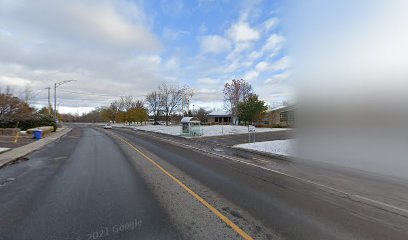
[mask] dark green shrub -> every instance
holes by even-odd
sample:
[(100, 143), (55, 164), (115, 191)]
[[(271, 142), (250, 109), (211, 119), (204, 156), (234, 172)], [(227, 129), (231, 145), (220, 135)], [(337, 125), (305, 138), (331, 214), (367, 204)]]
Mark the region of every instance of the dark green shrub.
[(17, 127), (21, 129), (22, 130), (44, 126), (52, 126), (54, 127), (54, 131), (56, 131), (57, 127), (57, 125), (53, 117), (53, 116), (46, 114), (35, 113), (30, 116), (22, 119), (1, 119), (0, 122), (0, 128), (13, 128)]

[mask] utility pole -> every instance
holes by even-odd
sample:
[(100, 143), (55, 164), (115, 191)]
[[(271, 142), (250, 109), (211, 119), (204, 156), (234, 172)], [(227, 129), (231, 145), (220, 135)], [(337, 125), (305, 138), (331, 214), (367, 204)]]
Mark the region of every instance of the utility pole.
[(50, 91), (50, 87), (48, 87), (44, 88), (48, 90), (48, 105), (47, 106), (48, 114), (51, 114), (51, 106)]
[(57, 118), (57, 113), (56, 100), (57, 102), (56, 98), (57, 100), (56, 93), (57, 83), (54, 83), (54, 119), (56, 122)]
[(61, 82), (55, 83), (54, 84), (54, 118), (57, 122), (57, 91), (56, 91), (58, 86), (59, 86), (66, 83), (76, 81), (78, 80), (66, 80)]

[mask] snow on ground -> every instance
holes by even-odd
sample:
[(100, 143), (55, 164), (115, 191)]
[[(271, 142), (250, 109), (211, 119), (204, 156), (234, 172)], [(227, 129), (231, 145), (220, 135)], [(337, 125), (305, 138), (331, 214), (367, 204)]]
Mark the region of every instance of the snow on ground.
[(279, 140), (260, 142), (241, 144), (235, 145), (234, 147), (246, 149), (259, 151), (263, 152), (276, 154), (288, 156), (294, 156), (294, 149), (293, 147), (294, 143), (294, 139), (291, 139), (287, 140)]
[[(216, 125), (210, 126), (201, 126), (201, 130), (203, 134), (202, 136), (215, 136), (228, 135), (237, 134), (248, 133), (248, 127), (246, 126)], [(128, 126), (121, 124), (114, 124), (113, 127), (126, 127), (143, 130), (147, 131), (158, 132), (171, 135), (181, 135), (181, 126), (179, 125), (170, 126), (158, 125), (144, 125)], [(276, 131), (289, 130), (286, 128), (256, 128), (256, 132), (267, 132)]]
[(0, 147), (0, 153), (2, 153), (10, 150), (10, 148)]

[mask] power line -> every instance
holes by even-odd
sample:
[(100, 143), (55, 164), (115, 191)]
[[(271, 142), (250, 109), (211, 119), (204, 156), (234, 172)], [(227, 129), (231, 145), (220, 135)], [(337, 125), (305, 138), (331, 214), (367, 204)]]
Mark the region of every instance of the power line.
[[(79, 100), (84, 101), (88, 101), (105, 102), (110, 100), (108, 99), (97, 99), (81, 98), (72, 98), (62, 97), (58, 97), (58, 99), (67, 100), (73, 100), (71, 101)], [(38, 98), (35, 100), (43, 100), (41, 101), (46, 102), (47, 98), (48, 97), (41, 97), (43, 98)]]
[[(103, 94), (91, 93), (83, 92), (79, 92), (67, 90), (58, 90), (60, 91), (69, 93), (85, 95), (96, 96), (113, 97), (121, 97), (126, 95), (117, 95)], [(136, 96), (139, 97), (144, 97), (147, 95), (138, 95), (140, 96)]]
[[(115, 97), (119, 98), (120, 97), (127, 96), (126, 94), (118, 95), (106, 94), (102, 94), (85, 92), (71, 91), (69, 90), (59, 89), (60, 92), (64, 92), (68, 93), (84, 95), (91, 96), (111, 97)], [(37, 92), (33, 97), (37, 96), (38, 95), (44, 90), (48, 88), (47, 86), (46, 88), (44, 88), (31, 91), (33, 92)], [(20, 94), (25, 93), (26, 90), (22, 90), (22, 91), (14, 92), (12, 93), (17, 95)], [(132, 97), (139, 98), (143, 98), (147, 96), (148, 95), (137, 95), (139, 96), (134, 96)]]

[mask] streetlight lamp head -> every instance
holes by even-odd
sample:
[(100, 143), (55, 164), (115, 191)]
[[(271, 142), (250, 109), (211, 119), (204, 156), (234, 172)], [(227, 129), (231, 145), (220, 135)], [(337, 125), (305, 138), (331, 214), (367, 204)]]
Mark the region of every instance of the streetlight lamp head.
[(61, 85), (69, 82), (71, 82), (78, 81), (76, 80), (65, 80), (57, 83), (55, 83), (56, 88), (57, 87)]

